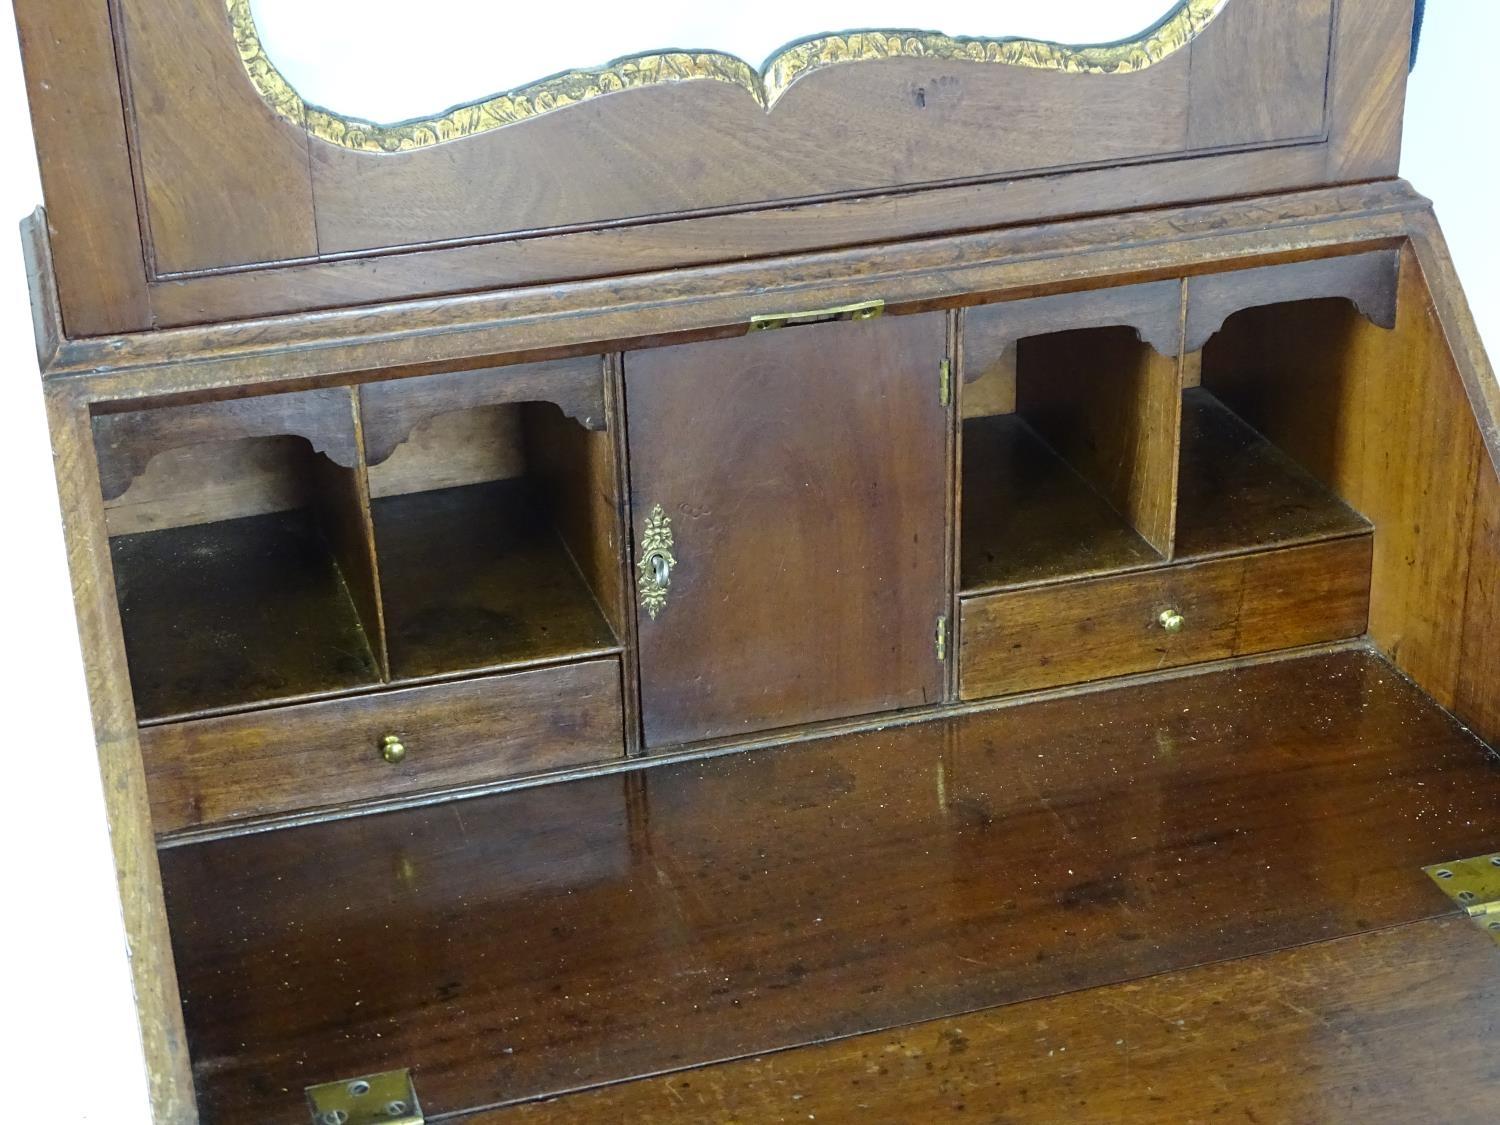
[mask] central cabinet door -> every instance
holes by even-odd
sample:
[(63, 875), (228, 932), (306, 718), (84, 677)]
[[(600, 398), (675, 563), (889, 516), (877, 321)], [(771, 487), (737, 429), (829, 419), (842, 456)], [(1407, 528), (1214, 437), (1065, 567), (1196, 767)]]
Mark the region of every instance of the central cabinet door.
[(659, 747), (937, 702), (944, 697), (945, 671), (936, 640), (947, 597), (948, 413), (940, 387), (946, 351), (946, 316), (937, 313), (751, 332), (746, 337), (628, 353), (625, 366), (643, 724), (647, 746)]

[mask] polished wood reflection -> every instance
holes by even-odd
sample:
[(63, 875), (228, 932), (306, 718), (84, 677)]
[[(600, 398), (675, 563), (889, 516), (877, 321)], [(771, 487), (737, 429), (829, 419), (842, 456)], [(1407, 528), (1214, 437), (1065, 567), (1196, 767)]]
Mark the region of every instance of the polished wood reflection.
[(955, 1120), (1074, 1125), (1157, 1125), (1164, 1121), (1319, 1122), (1328, 1125), (1410, 1125), (1414, 1122), (1491, 1123), (1500, 1104), (1500, 1080), (1488, 1040), (1496, 1004), (1500, 1002), (1500, 954), (1486, 938), (1459, 919), (1441, 919), (1265, 955), (656, 1078), (465, 1118), (472, 1125), (588, 1125), (624, 1122), (672, 1125), (712, 1121), (725, 1125)]
[(1377, 656), (1361, 649), (1088, 693), (936, 722), (165, 851), (163, 872), (204, 1120), (229, 1123), (299, 1119), (306, 1084), (411, 1065), (428, 1115), (450, 1114), (1106, 984), (1434, 917), (1451, 909), (1418, 866), (1493, 847), (1500, 778), (1483, 746)]

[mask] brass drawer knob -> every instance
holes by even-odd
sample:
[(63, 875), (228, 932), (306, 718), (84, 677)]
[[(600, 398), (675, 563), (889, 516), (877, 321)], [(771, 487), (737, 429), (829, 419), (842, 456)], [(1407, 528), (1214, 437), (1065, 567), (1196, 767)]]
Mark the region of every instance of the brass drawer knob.
[(1160, 614), (1158, 620), (1163, 629), (1169, 633), (1175, 634), (1181, 632), (1186, 624), (1185, 617), (1175, 609), (1166, 609)]
[(380, 748), (382, 758), (388, 763), (393, 765), (401, 763), (407, 757), (407, 748), (399, 735), (389, 734), (382, 738)]

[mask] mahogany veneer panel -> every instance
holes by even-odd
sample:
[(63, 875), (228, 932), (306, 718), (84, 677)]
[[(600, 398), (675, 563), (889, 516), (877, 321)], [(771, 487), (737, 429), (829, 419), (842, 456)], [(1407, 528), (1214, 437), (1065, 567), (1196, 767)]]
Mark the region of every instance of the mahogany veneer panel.
[(1333, 492), (1225, 406), (1206, 388), (1191, 388), (1184, 392), (1182, 445), (1177, 532), (1177, 558), (1198, 558), (1263, 546), (1284, 545), (1368, 531), (1371, 525)]
[[(44, 181), (57, 235), (64, 311), (82, 333), (132, 330), (679, 266), (1116, 209), (1373, 180), (1396, 174), (1412, 0), (1342, 0), (1330, 53), (1324, 0), (1279, 0), (1265, 20), (1237, 9), (1272, 5), (1235, 1), (1191, 48), (1138, 75), (1070, 75), (929, 59), (900, 59), (831, 69), (805, 80), (767, 115), (743, 92), (715, 82), (624, 92), (490, 134), (403, 156), (349, 153), (309, 139), (262, 103), (243, 71), (221, 0), (131, 0), (116, 7), (92, 0), (81, 17), (46, 0), (20, 0), (19, 11)], [(725, 215), (712, 210), (726, 200), (807, 190), (846, 192), (875, 181), (903, 191)], [(351, 246), (404, 247), (449, 236), (533, 231), (563, 222), (556, 234), (344, 260), (325, 257)], [(701, 216), (579, 232), (566, 224), (620, 213)], [(170, 271), (231, 265), (253, 259), (300, 264), (175, 279)], [(608, 165), (615, 197), (591, 195), (579, 170)], [(1141, 166), (1098, 167), (1110, 157), (1149, 161)], [(500, 191), (464, 192), (472, 182), (499, 184)], [(975, 185), (968, 178), (988, 174), (1013, 178)], [(1321, 112), (1325, 129), (1305, 132)]]
[(124, 95), (120, 86), (109, 0), (84, 0), (66, 5), (22, 2), (14, 5), (46, 208), (51, 262), (68, 335), (87, 336), (144, 328), (152, 321), (145, 256), (133, 182)]
[(126, 535), (109, 541), (137, 715), (147, 720), (370, 685), (381, 679), (378, 661), (332, 551), (310, 510), (302, 509)]
[(758, 331), (739, 338), (626, 353), (624, 367), (636, 554), (648, 515), (659, 504), (672, 523), (676, 561), (667, 603), (655, 617), (637, 612), (645, 742), (660, 747), (942, 701), (946, 669), (934, 646), (938, 619), (947, 609), (948, 410), (940, 400), (939, 367), (947, 355), (947, 316), (935, 313)]
[[(1371, 537), (1367, 534), (1329, 542), (1158, 568), (1142, 572), (967, 598), (960, 604), (960, 696), (975, 699), (1351, 638), (1365, 632), (1370, 602)], [(1179, 633), (1167, 633), (1158, 618), (1171, 609), (1186, 621)]]
[(979, 591), (1160, 564), (1162, 556), (1018, 415), (968, 419), (963, 424), (961, 586), (964, 591)]
[[(147, 728), (141, 735), (155, 828), (159, 834), (204, 824), (468, 785), (617, 757), (622, 753), (619, 661), (609, 659), (427, 686)], [(403, 740), (408, 755), (400, 764), (388, 764), (380, 754), (382, 738), (394, 734)]]
[[(1326, 98), (1334, 5), (1328, 0), (1298, 0), (1282, 5), (1234, 2), (1221, 11), (1217, 33), (1193, 44), (1189, 145), (1194, 148), (1262, 142), (1286, 138), (1322, 136), (1326, 127)], [(1217, 86), (1234, 88), (1238, 95), (1227, 99), (1205, 96)]]
[(1500, 953), (1465, 921), (1448, 918), (983, 1012), (633, 1083), (464, 1118), (470, 1125), (652, 1123), (912, 1122), (945, 1119), (1090, 1125), (1158, 1125), (1166, 1119), (1319, 1122), (1330, 1125), (1410, 1125), (1414, 1122), (1489, 1125), (1500, 1102), (1500, 1074), (1491, 1049), (1493, 1014), (1500, 1001)]
[[(122, 5), (123, 69), (137, 96), (129, 108), (143, 207), (150, 220), (155, 271), (162, 275), (260, 261), (282, 261), (643, 218), (657, 218), (946, 183), (1096, 167), (1099, 163), (1180, 157), (1248, 145), (1261, 146), (1266, 164), (1280, 161), (1279, 143), (1324, 141), (1333, 0), (1280, 0), (1262, 21), (1230, 7), (1189, 46), (1136, 73), (1101, 75), (927, 57), (881, 59), (820, 70), (801, 78), (768, 112), (743, 90), (721, 82), (694, 82), (626, 90), (433, 149), (396, 153), (354, 152), (311, 138), (270, 111), (245, 77), (221, 0), (130, 0)], [(1274, 116), (1246, 119), (1240, 104), (1261, 100), (1268, 85), (1290, 106)], [(588, 249), (575, 257), (575, 274), (588, 268)]]
[(409, 679), (598, 653), (619, 647), (586, 583), (541, 510), (528, 480), (515, 479), (379, 498), (372, 502), (393, 677)]
[[(1073, 73), (932, 57), (880, 59), (815, 71), (802, 78), (768, 112), (743, 90), (722, 82), (693, 82), (625, 90), (434, 150), (375, 155), (313, 142), (310, 155), (319, 249), (326, 254), (646, 217), (660, 217), (883, 190), (1189, 153), (1189, 88), (1193, 49), (1189, 46), (1144, 71), (1119, 75)], [(1046, 105), (1046, 112), (1015, 112), (1023, 105)]]
[(240, 59), (222, 0), (125, 0), (115, 6), (122, 77), (135, 96), (127, 102), (137, 181), (136, 193), (149, 231), (148, 261), (153, 275), (262, 262), (316, 258), (319, 254), (314, 187), (307, 167), (314, 142), (303, 130), (280, 119), (254, 89), (244, 72), (234, 73)]
[(432, 1116), (1042, 996), (1432, 917), (1452, 909), (1417, 867), (1492, 847), (1500, 778), (1485, 748), (1375, 654), (1358, 650), (1086, 693), (986, 713), (395, 813), (166, 850), (161, 858), (204, 1119), (225, 1124), (299, 1118), (304, 1084), (398, 1066), (413, 1066), (425, 1108)]

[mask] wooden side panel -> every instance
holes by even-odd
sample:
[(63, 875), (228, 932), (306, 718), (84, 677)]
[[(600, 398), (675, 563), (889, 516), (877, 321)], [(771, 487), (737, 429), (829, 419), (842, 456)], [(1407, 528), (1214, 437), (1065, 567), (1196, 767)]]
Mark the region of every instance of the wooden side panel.
[(1413, 254), (1409, 248), (1402, 255), (1396, 330), (1379, 329), (1344, 303), (1320, 302), (1249, 312), (1233, 320), (1209, 346), (1204, 359), (1204, 383), (1270, 439), (1293, 456), (1373, 523), (1376, 529), (1369, 634), (1395, 662), (1446, 707), (1455, 705), (1461, 668), (1465, 602), (1479, 468), (1486, 455), (1473, 411)]
[(68, 554), (104, 792), (130, 956), (133, 987), (147, 1065), (154, 1120), (162, 1125), (186, 1125), (198, 1121), (190, 1060), (148, 800), (146, 775), (139, 746), (109, 556), (100, 488), (87, 408), (54, 387), (46, 397), (62, 510), (65, 515)]
[(934, 649), (938, 618), (946, 613), (947, 410), (939, 398), (939, 366), (946, 353), (946, 315), (928, 315), (757, 332), (731, 341), (681, 345), (626, 355), (626, 386), (636, 558), (640, 557), (643, 528), (657, 504), (671, 521), (676, 562), (666, 605), (654, 616), (637, 611), (646, 741), (656, 747), (942, 700), (945, 669)]
[[(962, 699), (976, 699), (1355, 637), (1364, 632), (1369, 608), (1370, 538), (1360, 537), (1114, 577), (1088, 580), (965, 599), (962, 604), (960, 666)], [(1160, 617), (1171, 610), (1185, 618), (1180, 633), (1164, 630)]]
[(1398, 176), (1415, 0), (1338, 0), (1335, 56), (1329, 89), (1330, 111), (1330, 142), (1325, 151), (1325, 182), (1352, 182)]
[(993, 319), (972, 318), (970, 310), (964, 310), (962, 381), (964, 385), (960, 394), (961, 419), (965, 420), (1011, 414), (1016, 410), (1017, 372), (1016, 341), (1001, 332)]
[[(155, 831), (159, 833), (259, 816), (415, 794), (610, 759), (622, 754), (619, 663), (608, 659), (485, 678), (147, 728), (141, 732)], [(381, 756), (382, 738), (396, 734), (407, 748), (406, 759), (393, 766)]]
[(1500, 388), (1436, 219), (1429, 212), (1420, 216), (1412, 248), (1423, 275), (1435, 320), (1451, 354), (1473, 411), (1484, 451), (1480, 456), (1470, 557), (1459, 689), (1454, 711), (1492, 745), (1500, 745), (1500, 483), (1495, 469), (1500, 462)]
[(473, 408), (454, 413), (442, 413), (417, 424), (385, 460), (369, 464), (368, 472), (372, 497), (381, 498), (463, 485), (524, 477), (526, 470), (522, 412), (518, 405)]
[(306, 133), (277, 117), (254, 89), (242, 67), (223, 0), (119, 0), (131, 107), (154, 273), (164, 274), (315, 257), (319, 253)]
[(144, 472), (117, 498), (106, 501), (105, 510), (109, 535), (115, 536), (290, 510), (306, 504), (309, 495), (304, 469), (310, 458), (306, 441), (296, 437), (271, 437), (228, 441), (169, 450), (154, 457)]
[(1464, 627), (1457, 694), (1453, 710), (1492, 745), (1500, 743), (1500, 558), (1500, 483), (1493, 465), (1486, 456), (1479, 467), (1476, 507), (1469, 557), (1467, 589), (1464, 601)]
[[(1189, 144), (1194, 149), (1323, 136), (1325, 129), (1325, 93), (1328, 86), (1334, 0), (1299, 0), (1278, 4), (1235, 2), (1223, 10), (1212, 35), (1203, 36), (1193, 44)], [(1226, 90), (1236, 91), (1233, 97), (1215, 96)]]
[(611, 434), (583, 429), (549, 404), (533, 404), (527, 408), (527, 459), (530, 470), (549, 495), (549, 508), (556, 528), (617, 637), (624, 637), (624, 615), (628, 609), (624, 574), (626, 566), (620, 499), (617, 487), (615, 451)]
[(145, 329), (151, 325), (147, 278), (108, 0), (76, 0), (62, 5), (51, 0), (16, 0), (15, 8), (50, 236), (53, 267), (67, 335), (85, 336)]

